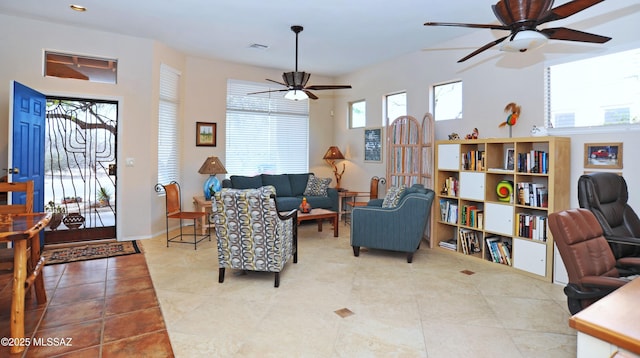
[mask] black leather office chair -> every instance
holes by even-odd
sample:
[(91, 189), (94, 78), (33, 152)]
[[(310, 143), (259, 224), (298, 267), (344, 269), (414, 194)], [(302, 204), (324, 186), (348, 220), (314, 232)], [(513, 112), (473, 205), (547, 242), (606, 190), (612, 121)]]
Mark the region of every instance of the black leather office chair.
[(572, 315), (630, 281), (618, 267), (624, 267), (628, 268), (627, 272), (632, 272), (634, 268), (640, 268), (640, 257), (627, 257), (616, 260), (607, 241), (603, 235), (603, 230), (592, 212), (583, 208), (567, 210), (550, 214), (548, 220), (549, 227), (568, 274), (569, 282), (564, 290), (568, 300), (568, 307)]
[(611, 246), (614, 256), (618, 259), (624, 257), (640, 257), (640, 220), (635, 212), (628, 204), (628, 188), (625, 180), (621, 175), (607, 172), (597, 172), (583, 175), (578, 180), (578, 192), (579, 206), (592, 212), (603, 229), (604, 235)]

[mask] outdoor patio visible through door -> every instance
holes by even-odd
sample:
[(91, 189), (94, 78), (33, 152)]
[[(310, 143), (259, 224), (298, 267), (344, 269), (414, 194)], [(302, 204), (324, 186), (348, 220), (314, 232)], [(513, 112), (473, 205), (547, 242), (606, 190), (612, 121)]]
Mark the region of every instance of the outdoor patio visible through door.
[(45, 244), (116, 238), (116, 192), (117, 124), (118, 102), (108, 101), (53, 97), (47, 97), (47, 109), (46, 113), (44, 202), (46, 210), (55, 214), (45, 233)]

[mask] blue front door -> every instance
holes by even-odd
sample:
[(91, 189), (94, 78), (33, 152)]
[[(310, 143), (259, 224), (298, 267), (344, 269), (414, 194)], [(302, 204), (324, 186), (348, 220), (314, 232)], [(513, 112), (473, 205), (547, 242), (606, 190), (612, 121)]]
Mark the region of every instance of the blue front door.
[[(44, 151), (45, 129), (46, 99), (45, 95), (14, 81), (12, 88), (12, 101), (10, 132), (11, 137), (9, 141), (9, 168), (10, 181), (17, 182), (22, 182), (30, 180), (34, 180), (34, 212), (44, 212)], [(16, 194), (10, 199), (16, 204), (25, 202), (24, 194), (20, 195)]]

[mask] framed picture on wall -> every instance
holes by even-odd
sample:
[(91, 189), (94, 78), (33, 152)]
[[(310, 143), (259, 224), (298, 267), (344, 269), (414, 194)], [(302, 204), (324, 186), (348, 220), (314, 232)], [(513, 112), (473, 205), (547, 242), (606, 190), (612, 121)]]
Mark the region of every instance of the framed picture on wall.
[(623, 147), (623, 143), (620, 142), (616, 143), (584, 143), (584, 167), (587, 168), (610, 169), (622, 169), (623, 167), (622, 161)]
[(209, 122), (196, 122), (196, 146), (216, 146), (216, 128), (217, 124)]
[(364, 129), (364, 162), (382, 162), (382, 128), (373, 128), (369, 129)]

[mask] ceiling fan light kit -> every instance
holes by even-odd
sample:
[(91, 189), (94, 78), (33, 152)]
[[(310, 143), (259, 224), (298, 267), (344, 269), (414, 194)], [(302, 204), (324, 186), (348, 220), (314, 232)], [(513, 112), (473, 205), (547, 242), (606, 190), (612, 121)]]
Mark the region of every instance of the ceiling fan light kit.
[(530, 30), (525, 30), (517, 33), (509, 40), (502, 43), (500, 49), (501, 51), (512, 52), (526, 52), (524, 51), (535, 49), (544, 46), (548, 42), (548, 38), (543, 34), (539, 32)]
[(477, 28), (496, 30), (509, 30), (511, 34), (498, 39), (483, 46), (458, 61), (462, 62), (492, 47), (502, 43), (500, 50), (511, 52), (522, 52), (543, 46), (549, 39), (602, 44), (612, 39), (607, 37), (562, 27), (537, 29), (538, 26), (549, 22), (566, 18), (599, 3), (605, 0), (573, 0), (557, 7), (553, 8), (554, 0), (500, 0), (491, 7), (500, 24), (480, 24), (460, 23), (426, 22), (424, 26), (447, 26)]
[(296, 101), (308, 99), (309, 98), (307, 94), (303, 91), (299, 90), (288, 90), (284, 97), (287, 99)]
[(319, 98), (309, 90), (325, 90), (346, 89), (353, 88), (349, 85), (313, 85), (307, 86), (307, 83), (311, 75), (310, 73), (298, 71), (298, 34), (303, 30), (303, 26), (295, 25), (290, 28), (296, 35), (295, 67), (295, 71), (289, 72), (284, 72), (282, 76), (283, 82), (267, 79), (267, 81), (275, 83), (287, 88), (249, 93), (249, 95), (255, 94), (277, 92), (286, 92), (284, 98), (297, 101), (309, 98), (314, 100)]

